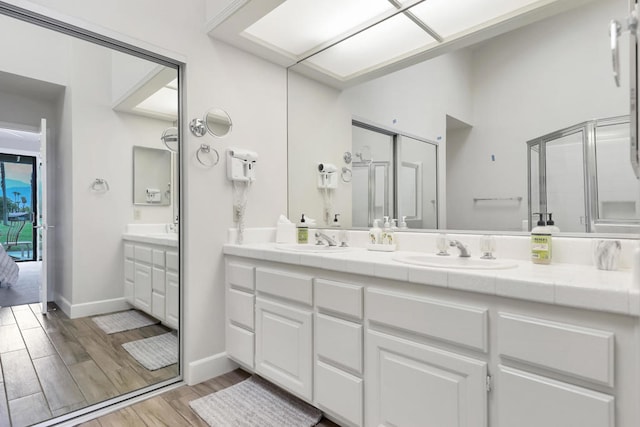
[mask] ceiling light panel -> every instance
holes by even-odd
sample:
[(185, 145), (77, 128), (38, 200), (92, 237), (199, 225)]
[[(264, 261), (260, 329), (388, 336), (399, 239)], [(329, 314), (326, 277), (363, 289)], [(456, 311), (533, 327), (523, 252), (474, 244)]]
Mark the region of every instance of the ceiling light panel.
[(428, 0), (409, 9), (413, 14), (445, 39), (449, 38), (459, 33), (474, 29), (479, 26), (483, 26), (493, 21), (501, 21), (505, 16), (538, 2), (541, 0)]
[(134, 109), (145, 111), (155, 112), (166, 115), (177, 116), (177, 111), (178, 99), (176, 90), (164, 87), (159, 90), (137, 105)]
[(388, 0), (288, 0), (246, 29), (243, 33), (295, 56), (299, 56), (306, 52), (340, 36), (351, 30), (395, 9)]
[(372, 27), (317, 54), (307, 60), (310, 64), (325, 70), (342, 79), (354, 75), (370, 68), (377, 67), (396, 60), (415, 51), (423, 49), (430, 45), (437, 43), (434, 39), (412, 22), (404, 14), (399, 14), (373, 27)]

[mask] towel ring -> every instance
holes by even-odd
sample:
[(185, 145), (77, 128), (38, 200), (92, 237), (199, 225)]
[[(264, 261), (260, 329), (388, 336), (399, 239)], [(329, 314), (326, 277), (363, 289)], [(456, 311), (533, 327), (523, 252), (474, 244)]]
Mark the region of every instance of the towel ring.
[(352, 181), (352, 172), (349, 168), (345, 166), (346, 167), (342, 167), (341, 176), (341, 180), (342, 178), (343, 182), (348, 183)]
[(216, 149), (212, 148), (207, 144), (202, 144), (196, 152), (196, 157), (199, 163), (208, 168), (213, 167), (219, 163), (220, 157), (218, 152)]
[(110, 190), (110, 188), (108, 183), (106, 179), (100, 178), (96, 178), (90, 186), (91, 190), (98, 192), (106, 192)]

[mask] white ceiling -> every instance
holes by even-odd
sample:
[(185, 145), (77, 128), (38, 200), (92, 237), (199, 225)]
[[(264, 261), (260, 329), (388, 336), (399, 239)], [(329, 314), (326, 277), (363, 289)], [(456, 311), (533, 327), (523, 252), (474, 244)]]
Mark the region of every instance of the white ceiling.
[(346, 87), (387, 73), (458, 48), (464, 47), (579, 5), (592, 0), (321, 0), (248, 0), (236, 3), (237, 9), (226, 8), (223, 15), (212, 18), (209, 35), (286, 67), (298, 64), (296, 70), (336, 87)]

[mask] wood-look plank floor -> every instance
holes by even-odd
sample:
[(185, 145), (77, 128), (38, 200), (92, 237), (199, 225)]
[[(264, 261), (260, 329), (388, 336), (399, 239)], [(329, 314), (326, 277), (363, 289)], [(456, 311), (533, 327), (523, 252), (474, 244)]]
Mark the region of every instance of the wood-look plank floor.
[(120, 346), (124, 343), (165, 333), (169, 330), (159, 324), (114, 334), (106, 334), (88, 317), (71, 320), (54, 306), (46, 316), (40, 313), (38, 304), (0, 308), (0, 426), (22, 427), (64, 414), (100, 401), (174, 377), (178, 374), (177, 364), (154, 371), (149, 371), (141, 365)]
[[(206, 423), (189, 407), (189, 401), (202, 397), (235, 384), (249, 377), (250, 374), (240, 369), (193, 386), (182, 386), (152, 398), (101, 417), (80, 425), (80, 427), (133, 427), (188, 426), (207, 427)], [(323, 417), (317, 427), (339, 427), (338, 425)]]

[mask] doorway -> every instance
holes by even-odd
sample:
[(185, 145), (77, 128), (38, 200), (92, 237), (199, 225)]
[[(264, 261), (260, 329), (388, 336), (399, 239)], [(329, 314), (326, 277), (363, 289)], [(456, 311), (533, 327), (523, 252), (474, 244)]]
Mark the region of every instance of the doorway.
[[(27, 154), (19, 153), (3, 146), (0, 152), (0, 241), (8, 264), (7, 269), (11, 268), (10, 264), (14, 262), (18, 267), (17, 279), (6, 281), (0, 286), (0, 306), (16, 306), (40, 302), (41, 272), (42, 267), (37, 234), (34, 228), (39, 207), (37, 195), (39, 190), (38, 185), (37, 152)], [(31, 132), (14, 131), (5, 129), (3, 133), (22, 134), (31, 134)]]

